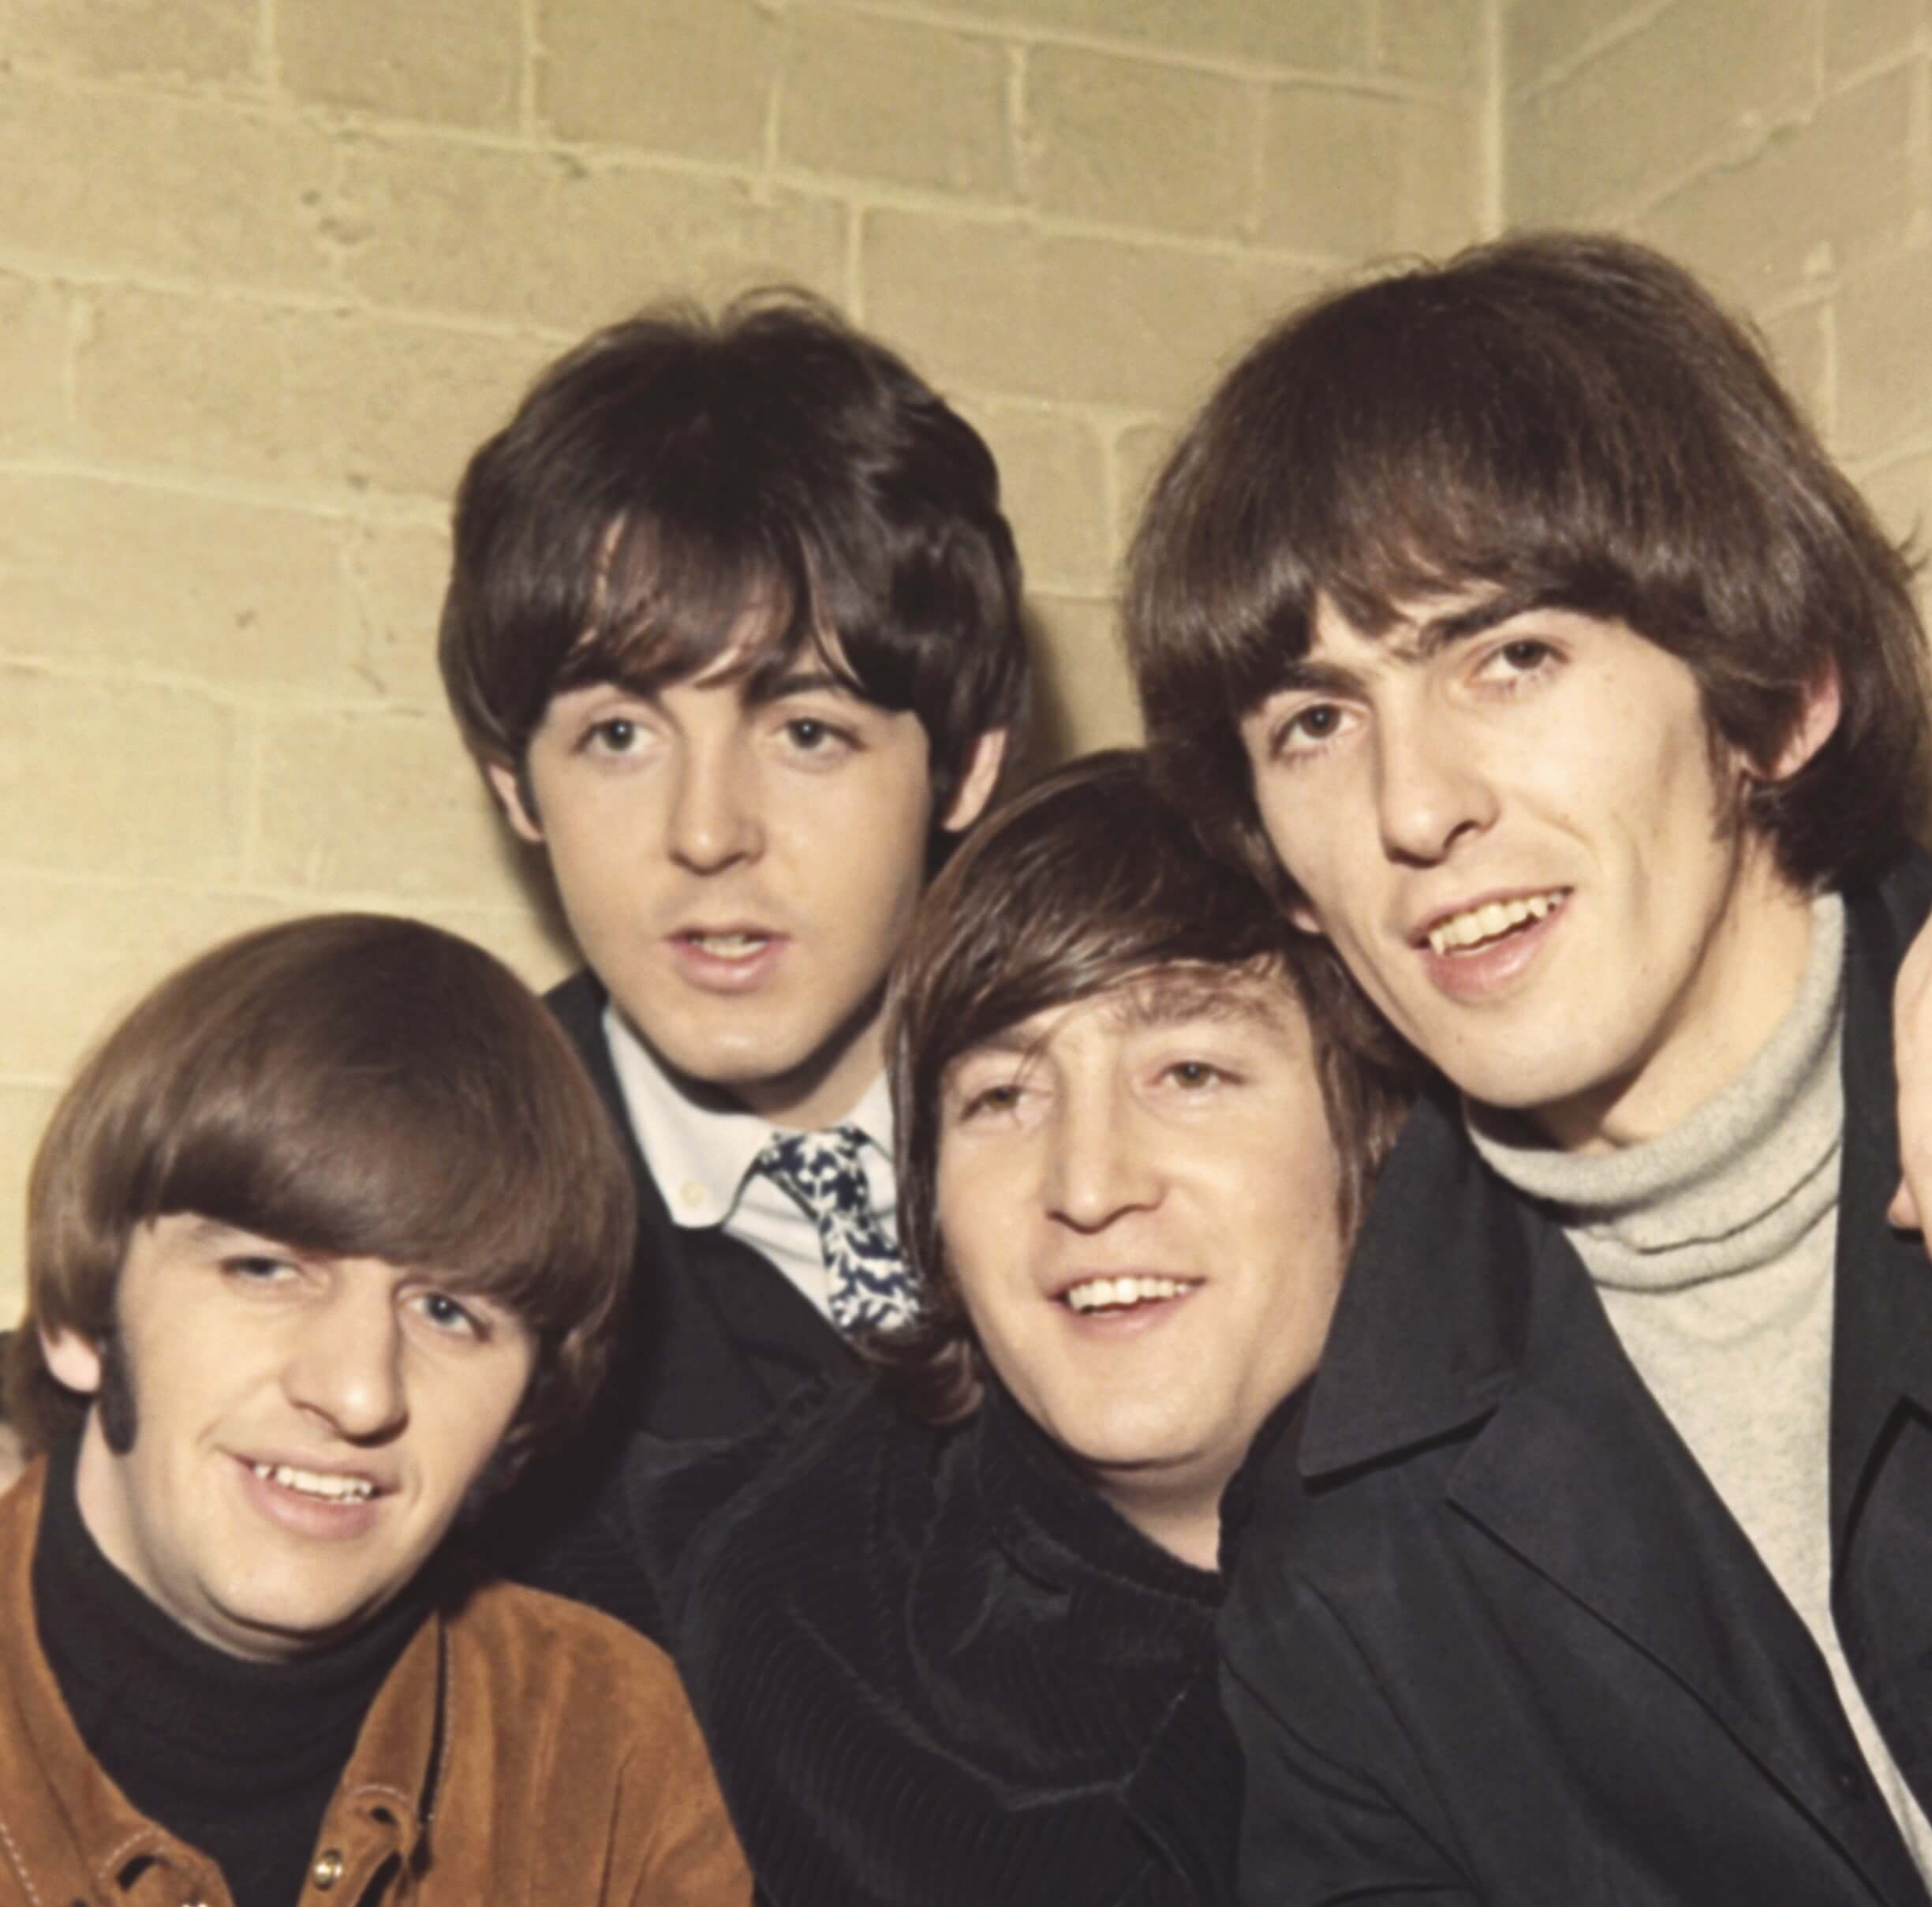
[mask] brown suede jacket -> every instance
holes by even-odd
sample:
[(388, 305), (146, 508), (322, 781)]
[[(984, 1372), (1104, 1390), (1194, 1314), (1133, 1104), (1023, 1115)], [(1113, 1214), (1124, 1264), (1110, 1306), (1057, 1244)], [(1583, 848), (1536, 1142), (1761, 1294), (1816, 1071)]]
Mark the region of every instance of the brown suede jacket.
[[(745, 1907), (752, 1887), (682, 1689), (666, 1657), (631, 1631), (587, 1608), (519, 1587), (491, 1583), (426, 1620), (372, 1704), (313, 1852), (302, 1907)], [(138, 1814), (87, 1755), (39, 1646), (30, 1585), (45, 1466), (36, 1462), (0, 1500), (0, 1907), (233, 1907), (213, 1864)]]

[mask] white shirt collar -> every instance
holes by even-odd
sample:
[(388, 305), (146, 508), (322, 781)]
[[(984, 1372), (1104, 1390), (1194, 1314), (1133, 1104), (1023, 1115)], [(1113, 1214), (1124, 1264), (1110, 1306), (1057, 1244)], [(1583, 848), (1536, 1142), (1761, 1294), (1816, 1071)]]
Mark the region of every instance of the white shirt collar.
[[(719, 1225), (731, 1218), (753, 1161), (775, 1133), (787, 1130), (755, 1113), (734, 1107), (698, 1101), (676, 1082), (624, 1019), (612, 1000), (604, 1011), (604, 1029), (633, 1132), (675, 1222), (687, 1228)], [(882, 1184), (889, 1189), (894, 1135), (888, 1086), (882, 1071), (843, 1123), (856, 1126), (880, 1156), (867, 1157), (867, 1175), (876, 1195)], [(893, 1202), (888, 1191), (884, 1210), (889, 1216)]]

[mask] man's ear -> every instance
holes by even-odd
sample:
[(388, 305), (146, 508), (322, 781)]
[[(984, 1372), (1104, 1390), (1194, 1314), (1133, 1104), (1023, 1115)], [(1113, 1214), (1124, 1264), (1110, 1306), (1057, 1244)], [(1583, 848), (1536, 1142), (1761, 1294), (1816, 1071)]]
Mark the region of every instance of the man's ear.
[(50, 1333), (43, 1329), (39, 1333), (43, 1355), (50, 1374), (68, 1390), (90, 1396), (99, 1391), (103, 1369), (101, 1352), (95, 1342), (69, 1328)]
[(1003, 727), (983, 731), (975, 741), (955, 795), (940, 824), (945, 832), (959, 832), (969, 827), (983, 812), (993, 792), (1005, 755), (1009, 731)]
[(1840, 679), (1835, 664), (1828, 660), (1806, 689), (1803, 702), (1789, 733), (1769, 768), (1758, 773), (1756, 779), (1774, 783), (1796, 774), (1829, 739), (1838, 724), (1843, 707)]
[(484, 771), (488, 783), (514, 832), (527, 842), (540, 845), (544, 838), (540, 827), (525, 799), (522, 779), (515, 769), (504, 763), (493, 761), (485, 764)]
[(1287, 907), (1287, 917), (1292, 925), (1302, 933), (1317, 937), (1325, 937), (1325, 932), (1314, 910), (1306, 900), (1298, 896)]

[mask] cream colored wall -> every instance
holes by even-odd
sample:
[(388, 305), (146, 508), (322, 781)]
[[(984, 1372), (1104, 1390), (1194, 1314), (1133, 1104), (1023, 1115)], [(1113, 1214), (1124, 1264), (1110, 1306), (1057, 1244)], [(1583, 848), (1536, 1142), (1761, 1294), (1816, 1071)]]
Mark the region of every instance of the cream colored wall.
[(1932, 514), (1932, 6), (1911, 0), (1504, 0), (1503, 206), (1512, 222), (1611, 224), (1663, 246), (1758, 318), (1790, 381), (1896, 534)]
[(1124, 525), (1165, 433), (1234, 343), (1316, 279), (1390, 249), (1452, 247), (1481, 227), (1491, 196), (1489, 0), (0, 0), (0, 1316), (17, 1292), (20, 1192), (38, 1127), (84, 1041), (157, 975), (215, 937), (273, 917), (346, 904), (415, 910), (476, 934), (541, 983), (563, 969), (452, 735), (430, 660), (450, 488), (465, 456), (543, 361), (586, 329), (657, 294), (786, 279), (818, 288), (900, 346), (983, 427), (1000, 454), (1029, 566), (1057, 749), (1128, 737), (1134, 722), (1111, 636), (1109, 596)]

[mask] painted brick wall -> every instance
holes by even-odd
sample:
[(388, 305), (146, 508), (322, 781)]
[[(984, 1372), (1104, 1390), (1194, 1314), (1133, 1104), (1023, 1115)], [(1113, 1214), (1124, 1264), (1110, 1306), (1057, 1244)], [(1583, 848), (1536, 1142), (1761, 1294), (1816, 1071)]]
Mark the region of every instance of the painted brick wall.
[(1915, 0), (1504, 0), (1501, 203), (1512, 222), (1609, 224), (1662, 245), (1757, 318), (1791, 383), (1895, 533), (1905, 534), (1932, 514), (1932, 3)]
[(1482, 230), (1493, 194), (1493, 0), (0, 0), (0, 1315), (18, 1288), (19, 1195), (32, 1142), (60, 1082), (92, 1033), (162, 971), (215, 937), (285, 914), (346, 905), (412, 910), (476, 935), (541, 984), (568, 959), (456, 746), (431, 665), (448, 495), (463, 458), (543, 361), (582, 331), (654, 296), (786, 279), (819, 289), (902, 346), (985, 428), (1000, 457), (1033, 587), (1055, 751), (1129, 737), (1134, 722), (1111, 636), (1110, 596), (1125, 523), (1168, 429), (1232, 346), (1316, 280), (1391, 249), (1451, 248)]

